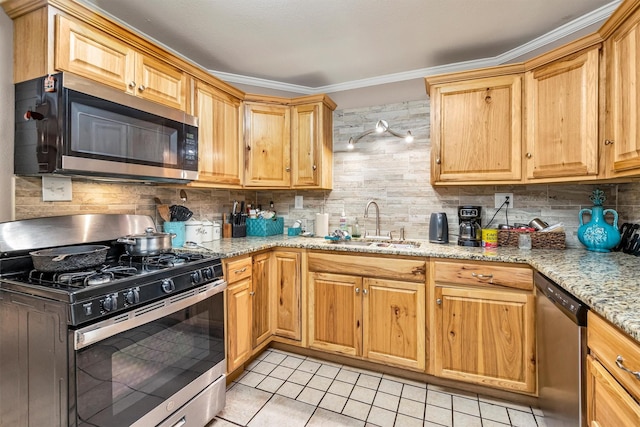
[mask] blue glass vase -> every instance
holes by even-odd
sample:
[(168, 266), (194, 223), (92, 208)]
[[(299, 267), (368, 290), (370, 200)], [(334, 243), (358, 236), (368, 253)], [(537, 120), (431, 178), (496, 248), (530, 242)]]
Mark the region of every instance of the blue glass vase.
[[(580, 209), (579, 216), (580, 225), (577, 232), (578, 239), (585, 246), (587, 250), (598, 252), (608, 252), (620, 242), (621, 236), (617, 226), (618, 220), (618, 215), (616, 211), (612, 209), (603, 209), (602, 204), (606, 199), (603, 191), (596, 189), (590, 198), (595, 205), (591, 208)], [(606, 213), (611, 213), (614, 219), (612, 224), (607, 223), (604, 217)], [(583, 221), (583, 214), (588, 212), (591, 216), (591, 220), (586, 225)]]

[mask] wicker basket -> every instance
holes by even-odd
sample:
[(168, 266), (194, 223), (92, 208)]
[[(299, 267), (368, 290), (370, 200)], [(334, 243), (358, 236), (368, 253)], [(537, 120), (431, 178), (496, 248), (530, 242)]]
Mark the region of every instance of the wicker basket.
[(531, 237), (531, 241), (532, 249), (566, 249), (566, 234), (563, 232), (550, 232), (546, 233), (509, 230), (498, 230), (498, 246), (518, 247), (518, 236), (523, 233), (528, 233)]

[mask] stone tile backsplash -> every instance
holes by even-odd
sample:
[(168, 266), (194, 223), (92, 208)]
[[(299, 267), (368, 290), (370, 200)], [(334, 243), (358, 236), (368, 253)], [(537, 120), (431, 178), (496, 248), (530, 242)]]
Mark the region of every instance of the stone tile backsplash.
[[(494, 216), (494, 192), (510, 192), (514, 194), (515, 206), (507, 212), (509, 223), (526, 222), (538, 217), (550, 223), (565, 223), (568, 247), (581, 247), (575, 234), (579, 225), (578, 213), (581, 208), (591, 206), (590, 193), (596, 187), (603, 189), (607, 197), (606, 207), (617, 209), (621, 222), (640, 222), (640, 187), (638, 183), (616, 184), (568, 184), (509, 186), (473, 186), (434, 188), (429, 183), (430, 174), (429, 101), (425, 100), (362, 108), (334, 111), (334, 174), (332, 191), (298, 191), (286, 190), (268, 191), (185, 188), (189, 200), (184, 204), (194, 212), (194, 217), (220, 221), (224, 212), (230, 212), (233, 199), (262, 204), (266, 209), (273, 200), (275, 210), (285, 218), (285, 226), (289, 226), (297, 219), (305, 220), (308, 229), (313, 230), (315, 214), (321, 212), (329, 213), (330, 230), (337, 228), (343, 208), (351, 224), (357, 218), (361, 228), (374, 228), (374, 218), (364, 219), (365, 206), (369, 200), (375, 200), (380, 206), (381, 230), (397, 233), (404, 226), (406, 238), (427, 239), (430, 213), (440, 211), (446, 212), (449, 222), (450, 240), (455, 243), (458, 234), (457, 206), (463, 204), (483, 206), (483, 226)], [(154, 196), (167, 204), (180, 204), (179, 187), (160, 187), (151, 185), (110, 183), (73, 180), (73, 200), (68, 202), (42, 202), (40, 178), (17, 177), (16, 182), (16, 219), (79, 213), (133, 213), (151, 215), (160, 225), (161, 221), (156, 215)], [(351, 151), (346, 149), (349, 138), (374, 127), (378, 119), (385, 119), (394, 131), (403, 134), (410, 129), (416, 140), (411, 144), (387, 134), (371, 134), (361, 139)], [(303, 209), (294, 209), (294, 195), (303, 195)], [(491, 224), (505, 223), (507, 219), (502, 209)]]

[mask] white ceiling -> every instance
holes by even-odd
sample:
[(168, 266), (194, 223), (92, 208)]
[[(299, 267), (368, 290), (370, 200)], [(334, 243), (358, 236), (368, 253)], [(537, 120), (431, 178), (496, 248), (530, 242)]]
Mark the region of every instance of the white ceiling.
[(336, 92), (386, 83), (399, 82), (442, 72), (510, 62), (548, 43), (578, 37), (584, 29), (599, 25), (615, 8), (620, 1), (599, 0), (234, 0), (82, 0), (186, 57), (227, 81), (300, 93)]

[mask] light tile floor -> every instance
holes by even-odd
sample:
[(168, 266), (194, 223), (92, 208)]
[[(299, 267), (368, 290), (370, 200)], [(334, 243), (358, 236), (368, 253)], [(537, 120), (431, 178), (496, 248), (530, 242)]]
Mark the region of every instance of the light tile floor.
[(274, 349), (268, 349), (249, 365), (244, 373), (228, 387), (225, 408), (208, 427), (224, 427), (243, 426), (256, 427), (275, 426), (280, 427), (353, 426), (410, 427), (414, 426), (427, 427), (438, 426), (461, 427), (545, 427), (543, 413), (537, 409), (484, 396), (336, 364)]

